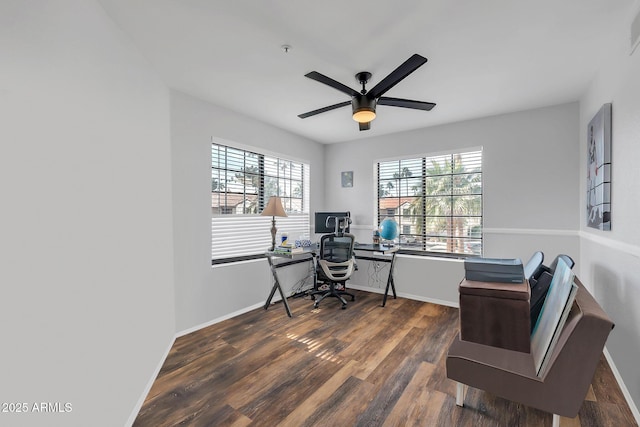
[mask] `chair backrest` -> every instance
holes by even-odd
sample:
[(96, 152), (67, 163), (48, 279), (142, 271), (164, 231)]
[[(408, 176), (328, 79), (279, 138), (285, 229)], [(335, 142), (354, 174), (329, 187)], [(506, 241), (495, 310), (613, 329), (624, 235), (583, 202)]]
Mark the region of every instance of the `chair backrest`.
[(346, 233), (341, 234), (343, 235), (329, 234), (321, 236), (319, 259), (331, 262), (345, 262), (353, 258), (355, 239), (354, 235)]

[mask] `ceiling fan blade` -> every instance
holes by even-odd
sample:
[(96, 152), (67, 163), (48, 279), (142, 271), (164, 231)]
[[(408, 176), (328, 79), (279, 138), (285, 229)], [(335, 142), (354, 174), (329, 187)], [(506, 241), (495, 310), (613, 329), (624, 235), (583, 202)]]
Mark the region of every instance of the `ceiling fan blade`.
[(377, 105), (383, 105), (399, 107), (429, 111), (437, 104), (434, 103), (419, 101), (398, 98), (384, 97), (380, 97), (378, 100)]
[(370, 123), (372, 122), (368, 122), (364, 123), (359, 123), (359, 129), (360, 131), (369, 130), (370, 128)]
[(414, 54), (375, 86), (367, 93), (367, 97), (372, 98), (377, 98), (381, 96), (398, 83), (425, 63), (427, 62), (427, 59), (418, 54)]
[(322, 113), (335, 109), (349, 105), (351, 105), (351, 101), (345, 101), (340, 103), (332, 105), (298, 115), (298, 117), (302, 119)]
[(329, 86), (342, 92), (352, 97), (358, 95), (359, 93), (353, 89), (324, 75), (315, 71), (312, 71), (304, 76)]

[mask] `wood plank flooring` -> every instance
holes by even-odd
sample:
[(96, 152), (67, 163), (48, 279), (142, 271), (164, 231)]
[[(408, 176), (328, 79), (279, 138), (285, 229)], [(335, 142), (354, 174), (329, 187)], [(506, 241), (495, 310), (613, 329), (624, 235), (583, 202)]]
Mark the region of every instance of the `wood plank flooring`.
[[(303, 298), (289, 300), (294, 317), (287, 318), (282, 303), (273, 304), (268, 310), (258, 309), (178, 338), (174, 344), (135, 421), (134, 426), (329, 426), (333, 427), (356, 426), (551, 426), (551, 414), (505, 400), (480, 390), (468, 388), (463, 409), (455, 405), (455, 383), (446, 378), (445, 360), (448, 347), (457, 332), (458, 309), (400, 298), (388, 300), (385, 308), (381, 307), (382, 295), (354, 290), (357, 299), (341, 311), (339, 301), (332, 298), (324, 300), (316, 310), (311, 300)], [(561, 418), (561, 427), (613, 426), (620, 427), (637, 425), (603, 356), (583, 406), (575, 419)]]

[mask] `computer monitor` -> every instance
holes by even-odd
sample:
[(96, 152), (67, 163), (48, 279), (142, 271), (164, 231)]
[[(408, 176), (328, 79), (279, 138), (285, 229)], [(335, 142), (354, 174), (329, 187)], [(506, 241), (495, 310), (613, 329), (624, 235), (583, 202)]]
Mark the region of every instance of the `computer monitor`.
[[(341, 212), (315, 212), (314, 222), (315, 221), (314, 230), (316, 234), (327, 234), (336, 232), (336, 221), (341, 221), (340, 227), (340, 231), (350, 233), (350, 211), (343, 211)], [(344, 217), (349, 218), (349, 220), (343, 221)], [(343, 230), (342, 227), (346, 227)]]

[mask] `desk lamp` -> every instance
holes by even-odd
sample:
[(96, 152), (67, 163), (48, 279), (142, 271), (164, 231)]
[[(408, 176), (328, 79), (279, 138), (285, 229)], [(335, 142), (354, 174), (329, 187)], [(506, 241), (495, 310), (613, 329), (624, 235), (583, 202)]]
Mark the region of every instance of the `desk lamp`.
[(273, 251), (275, 248), (275, 239), (277, 230), (276, 225), (275, 217), (288, 217), (282, 205), (281, 198), (276, 196), (270, 198), (267, 205), (264, 209), (261, 214), (263, 216), (272, 216), (272, 224), (271, 228), (272, 242), (270, 250)]

